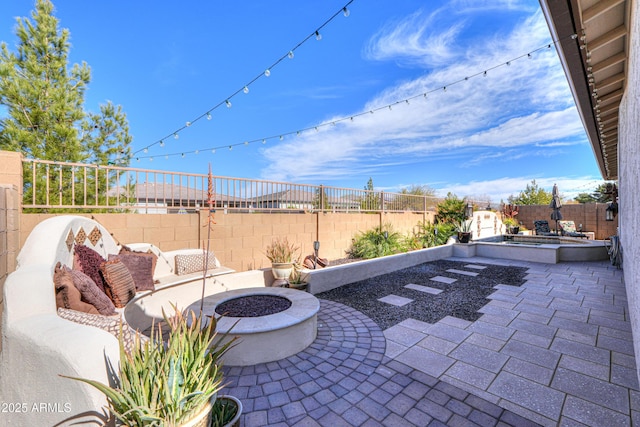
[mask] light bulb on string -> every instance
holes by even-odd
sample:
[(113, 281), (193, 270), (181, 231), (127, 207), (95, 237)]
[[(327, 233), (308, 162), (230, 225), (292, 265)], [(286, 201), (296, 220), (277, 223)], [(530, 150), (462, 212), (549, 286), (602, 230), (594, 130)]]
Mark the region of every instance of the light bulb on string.
[(185, 154), (183, 153), (181, 153), (181, 157), (184, 158), (185, 156)]
[(244, 144), (246, 146), (250, 143), (247, 141), (245, 141)]
[(174, 139), (177, 139), (175, 140), (179, 139), (179, 137), (178, 133), (174, 133)]
[(164, 140), (161, 140), (159, 144), (161, 146), (159, 147), (164, 147), (165, 143), (164, 144)]
[(151, 163), (153, 161), (153, 157), (150, 157), (149, 160)]
[(484, 71), (483, 76), (486, 77), (487, 75), (487, 71)]
[(211, 120), (212, 118), (212, 116), (210, 112), (208, 112), (207, 115), (207, 120)]
[(266, 69), (268, 70), (265, 70), (264, 74), (267, 78), (268, 77), (272, 74), (271, 73), (270, 69)]
[(531, 53), (528, 53), (528, 55), (527, 53), (528, 59), (532, 59), (532, 57)]
[(211, 152), (213, 154), (217, 153), (216, 152), (216, 149), (212, 149)]
[(231, 108), (232, 106), (231, 102), (227, 99), (225, 102), (225, 103), (227, 107), (227, 108)]
[(279, 138), (280, 141), (283, 141), (283, 135), (280, 135)]
[(170, 157), (167, 155), (164, 156), (166, 160), (167, 159)]
[(344, 17), (349, 17), (350, 13), (350, 12), (346, 6), (343, 9), (343, 13)]
[(186, 127), (190, 127), (192, 123), (189, 121), (186, 122)]
[(262, 144), (266, 144), (266, 139), (262, 139)]
[(248, 86), (244, 86), (243, 91), (246, 95), (247, 94), (249, 93), (249, 89)]
[(315, 31), (315, 36), (316, 40), (320, 41), (322, 38), (322, 36), (319, 31)]
[(229, 148), (229, 150), (230, 152), (233, 148), (230, 144), (228, 148)]
[(294, 57), (294, 53), (293, 51), (289, 51), (287, 55), (289, 59), (293, 59)]
[(148, 153), (148, 147), (145, 147), (143, 150), (144, 153)]
[(195, 153), (196, 155), (199, 154), (199, 150), (195, 150)]

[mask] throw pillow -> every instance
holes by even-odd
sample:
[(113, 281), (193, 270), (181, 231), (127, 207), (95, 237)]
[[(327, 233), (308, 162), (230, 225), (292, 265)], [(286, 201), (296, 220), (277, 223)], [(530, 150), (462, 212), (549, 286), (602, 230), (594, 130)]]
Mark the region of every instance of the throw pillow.
[(106, 260), (96, 251), (84, 245), (76, 245), (74, 249), (74, 269), (82, 272), (91, 278), (95, 282), (99, 289), (105, 292), (105, 283), (100, 271), (100, 265)]
[(100, 268), (105, 279), (106, 287), (115, 306), (119, 308), (125, 307), (128, 302), (135, 296), (135, 284), (132, 277), (127, 268), (119, 259), (103, 262)]
[[(175, 255), (176, 271), (176, 275), (181, 275), (203, 271), (204, 267), (204, 252), (199, 254), (179, 254)], [(216, 259), (213, 252), (209, 252), (207, 267), (208, 270), (217, 268)]]
[(54, 269), (54, 285), (56, 300), (56, 306), (60, 308), (70, 309), (86, 313), (99, 314), (98, 310), (93, 306), (85, 302), (81, 301), (81, 293), (74, 285), (73, 280), (70, 274), (62, 268), (59, 262)]
[[(127, 268), (132, 277), (135, 284), (136, 291), (154, 290), (155, 289), (153, 277), (153, 267), (155, 255), (150, 254), (131, 252), (122, 252), (118, 255), (109, 255), (109, 261), (119, 259)], [(149, 255), (153, 255), (152, 259)]]
[(82, 297), (82, 301), (86, 302), (95, 307), (100, 314), (105, 315), (112, 315), (116, 314), (115, 307), (113, 303), (107, 295), (102, 291), (98, 287), (90, 277), (80, 271), (70, 269), (66, 266), (62, 266), (63, 270), (69, 273), (72, 279), (74, 285), (79, 291)]
[(158, 257), (150, 248), (147, 252), (135, 251), (131, 249), (125, 245), (123, 245), (120, 251), (120, 254), (133, 254), (144, 257), (149, 257), (152, 261), (152, 269), (151, 273), (153, 277), (157, 263)]
[(80, 324), (92, 326), (106, 331), (118, 338), (120, 337), (120, 328), (122, 324), (122, 338), (125, 349), (129, 354), (136, 344), (136, 335), (141, 345), (145, 343), (149, 340), (146, 336), (139, 334), (121, 319), (120, 315), (110, 316), (105, 316), (97, 314), (83, 313), (73, 310), (58, 308), (58, 315), (63, 318)]

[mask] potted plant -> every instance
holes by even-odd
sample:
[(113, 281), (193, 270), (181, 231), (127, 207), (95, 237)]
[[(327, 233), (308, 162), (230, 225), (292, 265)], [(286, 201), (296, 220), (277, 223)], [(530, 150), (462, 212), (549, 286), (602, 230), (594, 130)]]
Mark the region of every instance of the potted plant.
[(272, 262), (272, 271), (275, 281), (273, 286), (288, 286), (289, 279), (294, 269), (294, 264), (299, 263), (299, 247), (298, 247), (292, 243), (289, 243), (287, 238), (277, 238), (273, 240), (271, 244), (267, 246), (265, 253), (266, 257)]
[(472, 220), (461, 220), (456, 226), (456, 230), (458, 234), (458, 239), (460, 243), (469, 243), (471, 236), (471, 226)]
[(518, 234), (520, 230), (519, 224), (518, 223), (514, 218), (510, 217), (505, 217), (502, 221), (506, 228), (506, 231), (510, 234)]
[(221, 395), (217, 397), (211, 412), (212, 416), (210, 427), (239, 427), (240, 417), (242, 410), (242, 405), (240, 400), (233, 396), (229, 395)]
[(90, 379), (66, 377), (84, 382), (96, 388), (106, 395), (111, 413), (124, 425), (146, 426), (151, 425), (194, 427), (209, 427), (211, 420), (211, 411), (218, 393), (223, 387), (223, 376), (220, 358), (234, 342), (235, 338), (225, 344), (221, 343), (224, 337), (216, 332), (217, 321), (213, 317), (205, 322), (192, 311), (184, 315), (177, 310), (171, 319), (163, 313), (164, 319), (169, 328), (168, 339), (164, 343), (161, 327), (154, 328), (149, 340), (143, 343), (137, 334), (135, 344), (129, 353), (125, 349), (124, 338), (120, 335), (120, 363), (115, 384), (111, 386)]

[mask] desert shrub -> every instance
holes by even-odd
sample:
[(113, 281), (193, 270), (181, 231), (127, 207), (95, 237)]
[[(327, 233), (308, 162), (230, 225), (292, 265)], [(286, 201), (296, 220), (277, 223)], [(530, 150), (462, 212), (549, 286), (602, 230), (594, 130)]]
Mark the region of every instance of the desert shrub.
[(353, 240), (351, 247), (347, 251), (348, 258), (358, 258), (369, 259), (403, 252), (407, 250), (403, 236), (399, 233), (393, 231), (390, 224), (384, 224), (383, 226), (359, 233)]

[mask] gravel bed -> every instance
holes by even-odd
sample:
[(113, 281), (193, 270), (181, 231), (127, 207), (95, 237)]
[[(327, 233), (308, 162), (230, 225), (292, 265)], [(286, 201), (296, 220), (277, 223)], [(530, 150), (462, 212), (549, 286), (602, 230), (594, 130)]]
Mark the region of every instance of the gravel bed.
[[(409, 318), (434, 323), (446, 316), (451, 316), (470, 321), (476, 321), (482, 314), (477, 311), (489, 302), (486, 297), (495, 291), (494, 286), (501, 284), (512, 286), (522, 286), (528, 268), (485, 264), (474, 264), (485, 266), (482, 270), (463, 267), (470, 263), (464, 262), (438, 260), (356, 282), (316, 295), (318, 298), (336, 301), (354, 308), (365, 314), (373, 320), (384, 330)], [(394, 295), (414, 300), (403, 306), (395, 306), (377, 300), (388, 295)], [(444, 291), (437, 295), (406, 288), (406, 284), (414, 284), (439, 289)], [(439, 276), (457, 279), (454, 283), (448, 284), (430, 280), (435, 276)], [(447, 272), (448, 268), (477, 273), (475, 277)]]

